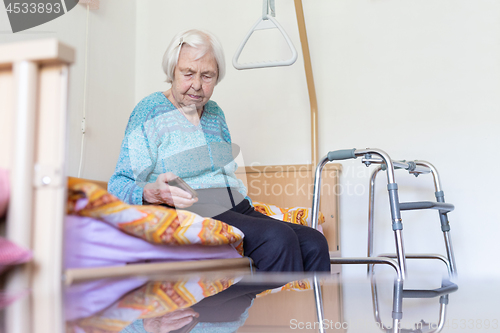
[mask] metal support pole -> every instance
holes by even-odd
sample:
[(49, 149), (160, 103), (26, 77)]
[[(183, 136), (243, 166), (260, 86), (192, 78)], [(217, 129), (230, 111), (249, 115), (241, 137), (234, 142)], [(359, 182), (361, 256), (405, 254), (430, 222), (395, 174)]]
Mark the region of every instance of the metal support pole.
[[(451, 273), (456, 277), (456, 265), (450, 234), (450, 227), (447, 214), (446, 212), (441, 212), (441, 210), (439, 214), (441, 223), (441, 228), (443, 233), (448, 260), (450, 264)], [(424, 166), (430, 169), (433, 177), (435, 188), (435, 195), (437, 202), (445, 202), (444, 195), (439, 174), (436, 168), (430, 163), (426, 161), (415, 161), (416, 164), (420, 166)]]
[(388, 183), (387, 187), (388, 191), (391, 210), (392, 226), (395, 238), (396, 252), (398, 256), (398, 261), (403, 278), (406, 277), (406, 259), (404, 253), (404, 247), (402, 235), (402, 228), (403, 228), (399, 204), (398, 187), (395, 181), (394, 170), (394, 165), (388, 154), (379, 149), (372, 149), (369, 148), (365, 149), (357, 149), (354, 153), (356, 156), (375, 155), (379, 156), (384, 162), (386, 166), (386, 170)]
[(321, 287), (319, 281), (319, 280), (316, 274), (314, 274), (313, 281), (313, 285), (315, 301), (317, 315), (317, 319), (319, 324), (319, 331), (320, 333), (324, 333), (323, 321), (324, 321), (323, 301), (321, 291)]
[(326, 156), (321, 159), (316, 168), (315, 174), (314, 187), (313, 196), (311, 224), (311, 228), (317, 229), (318, 227), (319, 208), (320, 202), (320, 197), (321, 183), (322, 175), (321, 175), (323, 168), (328, 162), (328, 158)]

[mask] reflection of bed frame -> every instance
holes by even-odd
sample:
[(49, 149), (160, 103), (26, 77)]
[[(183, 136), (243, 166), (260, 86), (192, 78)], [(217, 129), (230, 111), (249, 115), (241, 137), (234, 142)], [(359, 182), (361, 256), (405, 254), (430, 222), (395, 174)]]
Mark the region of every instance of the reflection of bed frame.
[[(0, 98), (2, 111), (0, 115), (0, 167), (11, 170), (12, 191), (7, 220), (7, 238), (33, 251), (32, 263), (14, 268), (7, 279), (7, 290), (31, 289), (31, 296), (15, 303), (6, 310), (7, 333), (38, 333), (63, 331), (61, 283), (62, 277), (70, 281), (85, 279), (139, 273), (155, 274), (216, 269), (249, 269), (247, 258), (197, 262), (132, 265), (118, 269), (112, 268), (69, 270), (63, 273), (62, 264), (62, 236), (65, 207), (66, 186), (65, 163), (68, 68), (74, 57), (74, 50), (54, 40), (40, 40), (0, 46)], [(238, 171), (238, 176), (244, 179), (245, 174), (250, 197), (254, 200), (278, 205), (283, 207), (298, 206), (311, 206), (312, 171), (310, 165), (248, 167)], [(332, 251), (337, 251), (339, 246), (337, 225), (338, 211), (335, 191), (340, 169), (339, 165), (330, 165), (323, 179), (325, 191), (322, 196), (322, 210), (327, 220), (324, 229)], [(105, 182), (96, 182), (103, 186)]]

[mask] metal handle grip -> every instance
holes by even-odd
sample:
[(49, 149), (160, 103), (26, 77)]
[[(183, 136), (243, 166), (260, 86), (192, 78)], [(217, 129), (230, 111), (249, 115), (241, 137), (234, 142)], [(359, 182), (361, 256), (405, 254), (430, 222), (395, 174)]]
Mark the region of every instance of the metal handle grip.
[(327, 157), (329, 161), (338, 160), (342, 160), (354, 158), (354, 159), (357, 158), (355, 154), (356, 149), (355, 148), (353, 149), (349, 149), (332, 151), (327, 154)]

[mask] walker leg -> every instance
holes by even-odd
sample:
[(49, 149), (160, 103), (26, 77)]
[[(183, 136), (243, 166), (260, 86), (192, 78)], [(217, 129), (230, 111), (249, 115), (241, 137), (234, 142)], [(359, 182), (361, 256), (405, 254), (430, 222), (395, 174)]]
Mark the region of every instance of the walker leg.
[[(448, 213), (440, 211), (439, 215), (441, 222), (441, 229), (444, 235), (444, 239), (448, 260), (450, 264), (450, 268), (452, 275), (456, 276), (456, 267), (454, 255), (451, 241), (450, 232), (450, 226), (447, 214)], [(444, 193), (441, 189), (441, 191), (435, 191), (435, 195), (438, 202), (445, 202), (444, 197)]]
[(443, 232), (447, 254), (448, 259), (450, 266), (450, 271), (453, 277), (457, 275), (456, 266), (452, 245), (451, 238), (448, 230), (447, 232)]
[[(447, 213), (439, 211), (441, 212), (439, 214), (441, 222), (441, 229), (443, 233), (448, 260), (450, 265), (450, 269), (453, 276), (457, 276), (456, 265), (453, 249), (452, 247), (451, 238), (449, 233), (450, 229)], [(431, 163), (424, 161), (415, 161), (417, 165), (428, 167), (431, 171), (433, 177), (435, 188), (435, 195), (437, 202), (445, 202), (444, 196), (444, 192), (442, 188), (439, 174), (437, 170)]]
[(402, 310), (403, 298), (403, 281), (396, 279), (394, 283), (393, 304), (393, 309), (392, 314), (393, 322), (392, 333), (400, 333), (400, 324), (403, 314)]
[(401, 272), (404, 280), (406, 276), (406, 260), (403, 242), (402, 232), (403, 226), (399, 206), (398, 187), (396, 183), (389, 183), (387, 187), (389, 192), (389, 198), (391, 211), (392, 221), (392, 227), (395, 236), (396, 252)]
[[(368, 224), (368, 243), (367, 250), (368, 248), (367, 255), (369, 257), (373, 257), (374, 241), (373, 242), (374, 232), (374, 219), (375, 197), (375, 181), (378, 174), (382, 169), (382, 167), (377, 167), (373, 172), (370, 179), (369, 201)], [(373, 265), (368, 265), (368, 270), (367, 272), (369, 276), (373, 270)]]
[(317, 315), (317, 319), (319, 324), (319, 331), (320, 333), (324, 333), (323, 321), (324, 319), (323, 304), (322, 299), (321, 288), (317, 275), (315, 274), (313, 278), (313, 286), (315, 301)]

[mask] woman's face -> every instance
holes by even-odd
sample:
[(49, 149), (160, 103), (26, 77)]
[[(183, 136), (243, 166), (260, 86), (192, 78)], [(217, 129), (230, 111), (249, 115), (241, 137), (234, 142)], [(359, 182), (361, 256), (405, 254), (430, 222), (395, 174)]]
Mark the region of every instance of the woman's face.
[(195, 106), (199, 113), (211, 97), (214, 88), (217, 82), (218, 71), (217, 70), (217, 63), (211, 51), (207, 52), (203, 57), (196, 59), (199, 51), (185, 44), (181, 49), (179, 56), (177, 65), (174, 71), (174, 77), (171, 89), (173, 97), (178, 107), (182, 107)]

